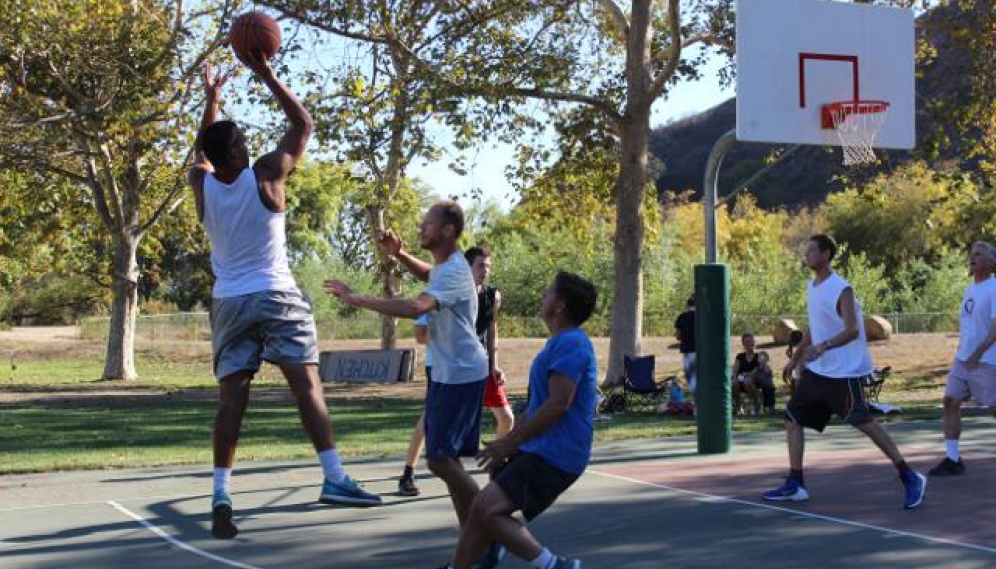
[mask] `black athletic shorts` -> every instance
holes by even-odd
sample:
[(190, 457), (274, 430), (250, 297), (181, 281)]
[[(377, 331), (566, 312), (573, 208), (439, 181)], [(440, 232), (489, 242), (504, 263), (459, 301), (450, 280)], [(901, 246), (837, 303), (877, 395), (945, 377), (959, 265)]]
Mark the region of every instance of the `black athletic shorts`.
[(523, 452), (515, 455), (495, 473), (493, 483), (497, 484), (513, 504), (520, 510), (527, 521), (531, 521), (550, 506), (565, 491), (581, 476), (567, 472), (551, 465), (538, 454)]
[(788, 419), (800, 425), (822, 432), (834, 414), (840, 415), (849, 425), (857, 426), (873, 420), (868, 404), (864, 396), (861, 378), (829, 378), (804, 369), (800, 378), (786, 407), (786, 415)]

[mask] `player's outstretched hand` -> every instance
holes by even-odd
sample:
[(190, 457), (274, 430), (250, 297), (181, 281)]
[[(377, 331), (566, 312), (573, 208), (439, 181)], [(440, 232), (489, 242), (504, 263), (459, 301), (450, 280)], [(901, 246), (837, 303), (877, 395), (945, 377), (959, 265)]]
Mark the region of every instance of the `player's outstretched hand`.
[(515, 444), (507, 436), (496, 440), (484, 446), (477, 456), (477, 463), (479, 467), (489, 470), (493, 470), (504, 464), (513, 455), (516, 450)]
[(334, 279), (328, 279), (323, 282), (323, 287), (327, 293), (332, 295), (342, 300), (348, 304), (352, 304), (353, 292), (351, 288), (341, 281)]
[(209, 103), (216, 103), (220, 101), (222, 88), (235, 71), (235, 68), (225, 71), (218, 69), (216, 72), (211, 62), (205, 62), (203, 69), (203, 81), (206, 98)]
[(399, 236), (393, 232), (393, 230), (388, 229), (378, 233), (377, 241), (385, 250), (390, 256), (397, 256), (403, 248), (403, 244)]
[(261, 50), (253, 50), (243, 58), (239, 58), (244, 64), (258, 76), (262, 78), (272, 77), (274, 73), (269, 61)]

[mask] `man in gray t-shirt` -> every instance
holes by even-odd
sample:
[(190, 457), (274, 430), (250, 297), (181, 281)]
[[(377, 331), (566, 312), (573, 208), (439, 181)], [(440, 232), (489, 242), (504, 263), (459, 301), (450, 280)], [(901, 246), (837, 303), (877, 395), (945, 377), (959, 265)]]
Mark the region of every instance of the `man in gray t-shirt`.
[(467, 519), (469, 508), (479, 489), (475, 481), (463, 468), (459, 458), (476, 455), (479, 449), (480, 411), (488, 369), (487, 355), (477, 338), (474, 324), (477, 313), (477, 294), (470, 268), (456, 244), (464, 225), (463, 211), (455, 202), (441, 202), (432, 206), (424, 217), (420, 228), (421, 248), (431, 252), (434, 261), (431, 265), (405, 251), (399, 237), (391, 230), (384, 231), (377, 237), (386, 252), (401, 263), (420, 280), (428, 282), (427, 288), (415, 299), (392, 299), (365, 297), (356, 294), (339, 280), (326, 280), (325, 290), (350, 305), (368, 309), (390, 316), (412, 318), (431, 313), (428, 348), (433, 364), (432, 380), (428, 386), (425, 411), (426, 455), (429, 469), (446, 483), (459, 521)]

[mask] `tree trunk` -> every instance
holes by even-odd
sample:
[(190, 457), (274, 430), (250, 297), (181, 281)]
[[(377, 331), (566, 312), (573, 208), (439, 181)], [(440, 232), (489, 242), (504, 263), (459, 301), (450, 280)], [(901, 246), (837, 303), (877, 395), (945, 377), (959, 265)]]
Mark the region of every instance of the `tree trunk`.
[(137, 376), (134, 359), (134, 346), (135, 330), (138, 302), (138, 275), (137, 250), (140, 239), (133, 237), (120, 235), (116, 238), (114, 256), (112, 289), (113, 293), (112, 306), (103, 380), (135, 380)]
[(639, 354), (641, 349), (643, 302), (643, 248), (644, 236), (643, 205), (646, 188), (646, 159), (649, 117), (631, 117), (622, 127), (621, 138), (622, 164), (615, 188), (616, 202), (616, 229), (614, 241), (614, 291), (611, 319), (609, 358), (603, 386), (616, 385), (623, 372), (623, 356)]

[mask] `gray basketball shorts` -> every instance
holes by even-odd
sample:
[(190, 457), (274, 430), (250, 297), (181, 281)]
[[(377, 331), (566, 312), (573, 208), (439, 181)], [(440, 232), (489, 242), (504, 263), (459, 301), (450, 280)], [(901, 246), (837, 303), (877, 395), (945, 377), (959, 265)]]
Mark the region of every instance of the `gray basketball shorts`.
[(213, 299), (210, 314), (212, 338), (214, 375), (220, 380), (240, 371), (258, 372), (263, 360), (275, 364), (317, 364), (319, 359), (316, 330), (310, 300), (299, 291), (264, 291), (235, 297)]

